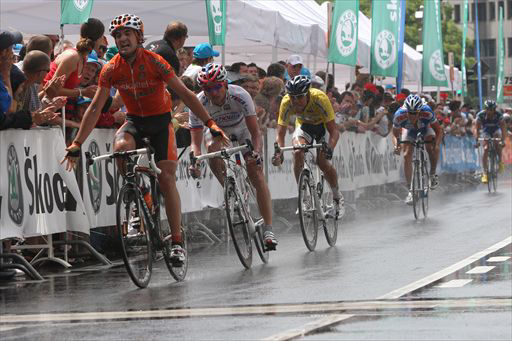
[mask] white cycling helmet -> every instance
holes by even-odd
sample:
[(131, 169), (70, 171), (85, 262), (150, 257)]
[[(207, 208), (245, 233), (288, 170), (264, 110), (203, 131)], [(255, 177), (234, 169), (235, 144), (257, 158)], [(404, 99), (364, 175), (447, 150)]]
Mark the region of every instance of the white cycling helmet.
[(225, 68), (221, 64), (211, 63), (207, 63), (199, 72), (197, 78), (197, 82), (199, 86), (203, 86), (209, 83), (216, 82), (221, 82), (227, 80), (227, 72)]
[(423, 102), (421, 98), (419, 96), (411, 94), (406, 99), (404, 105), (407, 110), (407, 111), (411, 112), (415, 111), (419, 111), (422, 107), (423, 106)]
[(117, 29), (124, 28), (131, 28), (136, 30), (140, 32), (143, 37), (144, 33), (143, 22), (138, 16), (131, 14), (124, 14), (116, 17), (112, 20), (109, 28), (109, 32), (112, 37)]

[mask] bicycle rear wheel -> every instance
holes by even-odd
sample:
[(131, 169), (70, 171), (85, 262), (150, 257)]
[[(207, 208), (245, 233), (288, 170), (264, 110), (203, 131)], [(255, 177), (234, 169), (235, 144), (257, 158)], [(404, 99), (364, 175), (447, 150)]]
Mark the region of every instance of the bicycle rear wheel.
[(120, 190), (116, 207), (116, 222), (118, 231), (118, 235), (122, 246), (122, 255), (124, 263), (128, 273), (134, 284), (141, 288), (145, 288), (149, 283), (152, 271), (152, 247), (149, 232), (150, 224), (142, 211), (141, 198), (140, 192), (130, 184), (124, 184)]
[(235, 249), (240, 260), (243, 266), (248, 269), (252, 266), (252, 243), (249, 228), (249, 221), (247, 216), (247, 212), (244, 206), (246, 204), (241, 198), (236, 189), (234, 178), (226, 177), (224, 185), (224, 192), (225, 206), (228, 225)]
[(303, 169), (300, 174), (299, 181), (299, 190), (298, 203), (300, 223), (302, 235), (307, 248), (311, 251), (314, 251), (317, 242), (318, 226), (316, 207), (314, 199), (314, 194), (311, 186), (310, 171), (306, 169)]
[(427, 167), (427, 163), (424, 156), (423, 155), (422, 166), (422, 190), (420, 193), (422, 205), (422, 209), (424, 217), (427, 218), (429, 205), (429, 191), (430, 187), (429, 182), (429, 173)]
[(421, 180), (421, 175), (420, 173), (421, 171), (417, 161), (413, 161), (412, 177), (412, 187), (411, 185), (412, 192), (411, 190), (413, 201), (413, 211), (415, 219), (419, 219), (420, 215), (420, 201), (419, 203), (420, 195), (420, 191), (422, 191)]
[(323, 224), (324, 232), (327, 241), (330, 246), (335, 246), (337, 240), (338, 232), (338, 223), (339, 221), (336, 215), (336, 206), (334, 202), (332, 190), (326, 192), (326, 182), (323, 175), (322, 176), (319, 185), (320, 188), (322, 188), (322, 193), (318, 193), (321, 199), (322, 208), (325, 215), (325, 220)]

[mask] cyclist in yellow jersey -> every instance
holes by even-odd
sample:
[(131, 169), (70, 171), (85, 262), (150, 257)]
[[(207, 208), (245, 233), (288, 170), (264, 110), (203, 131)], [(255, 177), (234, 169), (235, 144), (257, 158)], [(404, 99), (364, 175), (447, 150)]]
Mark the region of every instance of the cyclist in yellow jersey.
[[(345, 214), (343, 195), (339, 192), (337, 171), (329, 161), (332, 157), (334, 149), (339, 139), (339, 132), (335, 123), (335, 114), (329, 99), (325, 93), (318, 89), (311, 88), (311, 81), (307, 76), (299, 75), (286, 83), (287, 94), (283, 99), (280, 106), (276, 140), (279, 147), (283, 147), (288, 124), (290, 120), (294, 117), (296, 128), (291, 141), (294, 146), (309, 144), (314, 142), (321, 143), (325, 141), (326, 131), (330, 132), (326, 150), (318, 148), (316, 163), (322, 171), (332, 190), (333, 198), (337, 205), (338, 218)], [(295, 150), (293, 154), (294, 173), (297, 183), (304, 164), (304, 150)], [(272, 162), (276, 167), (283, 162), (283, 155), (281, 151), (273, 156)]]

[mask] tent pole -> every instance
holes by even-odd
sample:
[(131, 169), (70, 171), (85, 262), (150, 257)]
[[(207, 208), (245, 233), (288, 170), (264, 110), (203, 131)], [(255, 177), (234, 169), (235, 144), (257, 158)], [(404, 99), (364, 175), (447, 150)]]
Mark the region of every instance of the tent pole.
[(313, 73), (315, 73), (316, 75), (317, 67), (317, 56), (316, 53), (313, 57)]
[(221, 60), (222, 65), (225, 65), (225, 45), (222, 45), (222, 49)]
[(272, 46), (272, 63), (277, 63), (278, 59), (278, 53), (277, 48), (278, 47)]
[[(66, 137), (66, 124), (65, 126), (66, 120), (66, 109), (65, 104), (62, 108), (62, 129), (65, 143), (67, 144)], [(62, 24), (61, 23), (60, 28), (59, 45), (62, 46), (64, 38), (64, 33), (63, 29), (64, 25)], [(67, 256), (67, 251), (66, 254)]]

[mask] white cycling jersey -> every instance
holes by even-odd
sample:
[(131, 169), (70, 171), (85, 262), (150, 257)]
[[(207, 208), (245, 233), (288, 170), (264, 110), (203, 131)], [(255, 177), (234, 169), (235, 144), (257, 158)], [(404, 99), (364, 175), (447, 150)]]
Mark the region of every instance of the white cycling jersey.
[[(225, 102), (222, 106), (218, 106), (212, 103), (203, 92), (199, 93), (197, 96), (199, 100), (218, 126), (223, 129), (228, 128), (235, 128), (246, 129), (245, 118), (249, 116), (256, 116), (255, 107), (250, 95), (246, 90), (239, 86), (233, 85), (228, 85)], [(189, 116), (189, 124), (191, 129), (201, 129), (205, 125), (192, 111)]]

